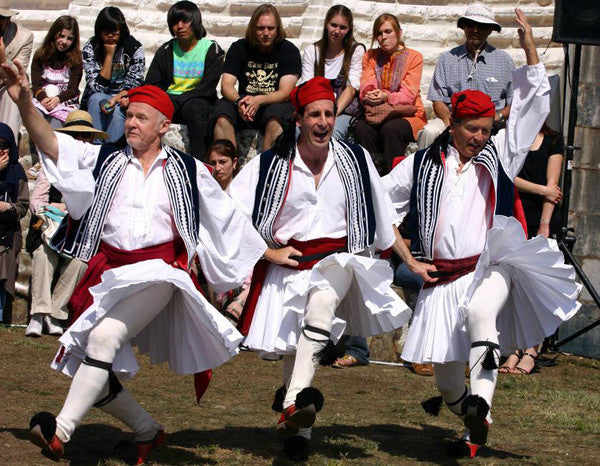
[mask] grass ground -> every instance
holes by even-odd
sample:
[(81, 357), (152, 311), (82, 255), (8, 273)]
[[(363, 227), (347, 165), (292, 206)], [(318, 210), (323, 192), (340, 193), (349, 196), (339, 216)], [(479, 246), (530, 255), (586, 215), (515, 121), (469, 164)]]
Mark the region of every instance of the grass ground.
[[(149, 457), (151, 464), (287, 465), (273, 430), (277, 415), (270, 410), (273, 393), (280, 384), (281, 363), (258, 360), (254, 354), (243, 353), (215, 371), (213, 382), (199, 405), (195, 405), (192, 376), (176, 376), (164, 366), (151, 366), (146, 357), (140, 357), (141, 371), (127, 386), (140, 402), (168, 431), (167, 445)], [(432, 379), (418, 376), (402, 368), (371, 365), (366, 367), (341, 370), (320, 368), (314, 384), (325, 394), (325, 407), (318, 417), (313, 436), (314, 454), (308, 463), (312, 465), (343, 465), (454, 464), (445, 454), (444, 441), (455, 439), (460, 430), (460, 422), (445, 408), (438, 418), (430, 418), (422, 410), (418, 402), (436, 394)], [(555, 367), (543, 368), (541, 373), (530, 376), (500, 376), (493, 411), (494, 420), (488, 445), (475, 460), (460, 460), (466, 464), (600, 464), (600, 361), (560, 355)], [(39, 339), (25, 338), (22, 329), (3, 329), (0, 333), (0, 386), (2, 405), (0, 412), (0, 464), (54, 464), (26, 439), (29, 418), (37, 411), (45, 410), (57, 413), (68, 390), (70, 379), (51, 370), (49, 364), (57, 348), (56, 338), (45, 336)], [(132, 438), (126, 427), (98, 410), (92, 409), (67, 446), (63, 463), (119, 466), (135, 460)]]

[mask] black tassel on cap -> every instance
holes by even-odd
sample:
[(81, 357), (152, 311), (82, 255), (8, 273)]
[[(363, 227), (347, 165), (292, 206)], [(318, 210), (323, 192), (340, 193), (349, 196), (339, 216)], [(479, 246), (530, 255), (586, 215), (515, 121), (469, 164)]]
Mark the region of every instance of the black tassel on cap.
[(442, 396), (437, 396), (428, 399), (420, 403), (426, 413), (432, 416), (438, 416), (441, 410), (441, 405), (442, 407), (443, 400)]
[(327, 344), (323, 348), (317, 352), (315, 356), (319, 364), (323, 366), (330, 366), (339, 358), (344, 357), (345, 349), (344, 345), (335, 345), (332, 340), (328, 340)]

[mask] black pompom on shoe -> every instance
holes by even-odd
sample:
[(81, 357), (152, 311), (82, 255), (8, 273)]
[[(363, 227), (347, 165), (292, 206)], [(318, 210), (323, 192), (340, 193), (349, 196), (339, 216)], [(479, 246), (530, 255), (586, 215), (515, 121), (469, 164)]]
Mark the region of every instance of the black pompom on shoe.
[(315, 406), (315, 412), (319, 412), (322, 408), (324, 403), (324, 398), (321, 392), (317, 388), (311, 387), (306, 387), (297, 394), (295, 402), (296, 409), (302, 409), (307, 407), (311, 404)]
[(62, 442), (55, 436), (56, 428), (56, 419), (54, 415), (48, 412), (39, 412), (32, 417), (30, 421), (30, 428), (29, 437), (30, 441), (41, 448), (45, 452), (55, 460), (58, 461), (62, 458), (64, 452)]
[(463, 439), (450, 442), (446, 445), (447, 453), (450, 457), (457, 458), (474, 458), (476, 455), (479, 446)]
[(285, 441), (283, 446), (283, 450), (287, 458), (293, 461), (298, 462), (305, 462), (309, 459), (311, 451), (310, 441), (302, 436), (296, 435), (289, 438)]
[(478, 445), (486, 445), (489, 428), (489, 423), (486, 418), (489, 412), (489, 406), (483, 398), (477, 395), (470, 395), (465, 398), (462, 405), (462, 409), (465, 414), (464, 421), (464, 425), (469, 429), (471, 442)]
[(273, 411), (278, 412), (283, 412), (283, 404), (286, 394), (287, 390), (285, 385), (280, 386), (275, 393), (274, 399), (271, 407)]

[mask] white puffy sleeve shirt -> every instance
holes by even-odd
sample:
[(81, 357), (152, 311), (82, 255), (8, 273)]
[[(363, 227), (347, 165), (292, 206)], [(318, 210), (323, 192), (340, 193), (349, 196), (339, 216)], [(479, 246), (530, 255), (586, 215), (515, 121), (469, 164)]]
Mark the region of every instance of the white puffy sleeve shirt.
[[(290, 185), (286, 199), (274, 223), (274, 236), (279, 243), (286, 244), (292, 238), (299, 241), (306, 241), (322, 238), (341, 238), (347, 235), (346, 201), (344, 188), (335, 165), (333, 151), (330, 149), (318, 186), (315, 186), (314, 177), (296, 150), (293, 166)], [(394, 241), (393, 224), (393, 210), (392, 205), (368, 153), (365, 152), (368, 165), (376, 224), (374, 247), (382, 250), (391, 247)], [(258, 182), (260, 162), (260, 155), (251, 160), (233, 180), (228, 189), (229, 193), (247, 216), (252, 216), (254, 206), (255, 190)]]
[[(236, 210), (230, 198), (224, 193), (203, 164), (196, 162), (200, 209), (199, 240), (196, 251), (206, 277), (219, 291), (228, 289), (241, 283), (250, 270), (266, 249), (266, 244), (254, 229), (246, 216)], [(123, 250), (133, 250), (149, 247), (173, 240), (178, 236), (163, 174), (163, 165), (167, 155), (163, 149), (145, 176), (137, 158), (132, 157), (117, 188), (100, 238), (108, 244)], [(76, 219), (80, 219), (92, 205), (96, 184), (92, 174), (101, 146), (80, 142), (66, 135), (56, 133), (58, 142), (59, 155), (57, 164), (42, 153), (42, 163), (50, 182), (62, 192), (70, 215)]]
[[(459, 155), (455, 148), (450, 146), (446, 155), (446, 162), (439, 214), (434, 241), (434, 259), (458, 259), (480, 254), (484, 247), (486, 231), (490, 228), (493, 216), (487, 201), (491, 189), (493, 189), (492, 181), (483, 167), (468, 161), (458, 174)], [(502, 130), (492, 137), (498, 151), (500, 160), (508, 176), (513, 180), (520, 171), (532, 143), (549, 111), (549, 86), (543, 64), (520, 67), (513, 74), (514, 93), (511, 111), (506, 130)], [(387, 175), (383, 178), (383, 184), (390, 195), (397, 214), (402, 219), (408, 213), (413, 182), (414, 153), (402, 161)]]

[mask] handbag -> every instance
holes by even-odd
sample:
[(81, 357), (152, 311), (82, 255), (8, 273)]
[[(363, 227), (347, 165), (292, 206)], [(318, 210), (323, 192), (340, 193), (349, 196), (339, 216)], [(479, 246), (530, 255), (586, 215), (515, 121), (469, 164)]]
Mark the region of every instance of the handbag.
[(397, 118), (414, 116), (417, 111), (417, 107), (413, 105), (392, 105), (387, 102), (385, 102), (378, 105), (372, 105), (364, 104), (364, 117), (366, 122), (371, 125), (379, 125), (387, 121)]
[(42, 224), (40, 228), (41, 232), (41, 238), (48, 246), (52, 238), (59, 226), (62, 219), (67, 214), (56, 207), (48, 205), (39, 209), (36, 213), (42, 220)]

